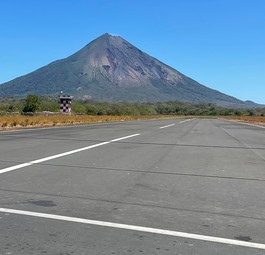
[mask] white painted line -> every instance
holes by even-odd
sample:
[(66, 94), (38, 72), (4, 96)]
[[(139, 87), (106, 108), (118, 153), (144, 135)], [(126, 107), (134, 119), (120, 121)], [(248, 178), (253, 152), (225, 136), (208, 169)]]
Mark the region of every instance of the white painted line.
[(169, 125), (168, 125), (160, 127), (160, 129), (162, 129), (173, 126), (176, 124), (171, 124)]
[(0, 170), (0, 174), (1, 174), (15, 170), (36, 164), (51, 160), (62, 157), (70, 155), (76, 153), (94, 148), (114, 142), (126, 139), (140, 135), (141, 134), (135, 134), (115, 139), (105, 142), (100, 143), (85, 147), (70, 151), (47, 157), (39, 159), (13, 166), (5, 168)]
[(132, 135), (131, 135), (124, 137), (111, 140), (110, 141), (110, 142), (114, 142), (126, 139), (137, 136), (141, 135), (139, 134), (134, 134)]
[(179, 122), (181, 124), (192, 120), (193, 119), (189, 119)]
[(101, 143), (89, 146), (74, 150), (70, 151), (55, 155), (51, 156), (36, 160), (30, 162), (28, 163), (35, 164), (36, 164), (51, 160), (62, 157), (73, 154), (83, 151), (98, 147), (104, 145), (111, 143), (109, 142), (103, 142)]
[(265, 244), (248, 242), (231, 239), (202, 235), (168, 230), (152, 228), (132, 225), (122, 224), (110, 222), (92, 220), (80, 218), (65, 216), (50, 214), (33, 212), (20, 210), (10, 209), (4, 208), (0, 208), (0, 212), (14, 214), (43, 218), (70, 222), (86, 224), (94, 225), (98, 226), (115, 228), (150, 233), (178, 237), (203, 241), (210, 242), (239, 246), (258, 249), (265, 250)]
[(32, 165), (31, 163), (24, 163), (17, 165), (6, 168), (0, 170), (0, 174), (4, 174), (3, 173), (19, 169), (20, 168), (26, 167)]

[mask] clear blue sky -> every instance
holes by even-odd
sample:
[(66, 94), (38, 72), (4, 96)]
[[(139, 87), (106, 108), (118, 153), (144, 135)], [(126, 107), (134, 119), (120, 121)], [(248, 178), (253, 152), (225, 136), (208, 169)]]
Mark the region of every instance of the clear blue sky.
[(169, 65), (188, 76), (207, 86), (243, 100), (250, 100), (265, 104), (265, 0), (123, 0), (0, 0), (0, 84), (35, 70), (55, 60), (67, 57), (84, 46), (97, 37), (106, 32), (121, 36), (143, 51)]

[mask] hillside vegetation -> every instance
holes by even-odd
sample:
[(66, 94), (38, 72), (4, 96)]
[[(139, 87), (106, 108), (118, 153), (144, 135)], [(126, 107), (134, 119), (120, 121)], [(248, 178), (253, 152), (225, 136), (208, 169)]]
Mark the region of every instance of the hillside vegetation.
[(258, 124), (265, 124), (265, 108), (255, 109), (230, 109), (221, 107), (211, 104), (194, 104), (178, 102), (152, 103), (102, 103), (87, 101), (81, 101), (73, 102), (72, 107), (72, 115), (62, 115), (59, 111), (59, 105), (56, 97), (49, 97), (41, 98), (35, 95), (30, 95), (25, 99), (18, 100), (12, 99), (5, 99), (0, 102), (0, 130), (6, 129), (24, 127), (56, 126), (61, 125), (89, 123), (115, 121), (124, 121), (145, 119), (160, 118), (192, 117), (214, 117), (221, 116), (229, 119), (245, 121)]
[[(105, 115), (114, 116), (132, 116), (155, 115), (179, 115), (185, 116), (189, 115), (194, 116), (265, 116), (265, 108), (246, 109), (230, 108), (225, 108), (209, 103), (204, 103), (194, 104), (175, 101), (176, 102), (150, 103), (133, 103), (121, 102), (117, 103), (101, 102), (95, 102), (87, 100), (88, 101), (73, 101), (72, 106), (72, 112), (76, 115), (88, 115), (101, 116)], [(28, 112), (44, 112), (47, 114), (59, 113), (59, 105), (57, 101), (57, 97), (40, 97), (33, 95), (28, 95), (27, 99), (16, 100), (18, 99), (4, 99), (0, 101), (0, 115), (17, 114), (22, 114)]]

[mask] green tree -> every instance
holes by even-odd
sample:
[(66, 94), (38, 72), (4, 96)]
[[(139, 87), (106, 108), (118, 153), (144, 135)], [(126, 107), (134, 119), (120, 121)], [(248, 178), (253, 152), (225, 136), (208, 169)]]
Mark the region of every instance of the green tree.
[(26, 112), (35, 112), (39, 109), (40, 105), (41, 101), (40, 103), (40, 98), (36, 95), (28, 95), (26, 99), (25, 98), (25, 103), (22, 111), (25, 113)]
[(87, 113), (87, 109), (86, 105), (78, 102), (74, 102), (72, 105), (72, 111), (77, 114), (85, 114)]

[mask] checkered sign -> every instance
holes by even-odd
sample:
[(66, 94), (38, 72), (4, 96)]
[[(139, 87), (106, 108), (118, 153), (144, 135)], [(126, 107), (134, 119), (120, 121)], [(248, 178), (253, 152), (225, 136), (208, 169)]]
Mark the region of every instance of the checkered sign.
[(71, 113), (71, 101), (73, 97), (67, 96), (61, 96), (59, 97), (60, 103), (60, 112), (63, 113)]

